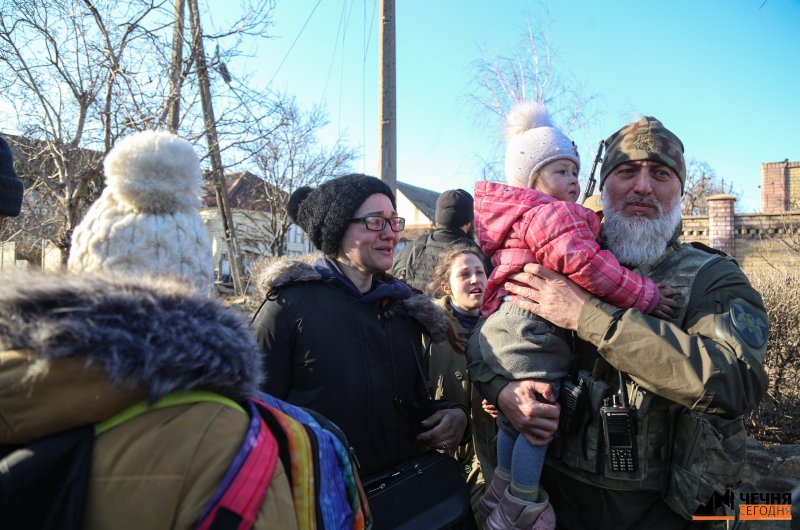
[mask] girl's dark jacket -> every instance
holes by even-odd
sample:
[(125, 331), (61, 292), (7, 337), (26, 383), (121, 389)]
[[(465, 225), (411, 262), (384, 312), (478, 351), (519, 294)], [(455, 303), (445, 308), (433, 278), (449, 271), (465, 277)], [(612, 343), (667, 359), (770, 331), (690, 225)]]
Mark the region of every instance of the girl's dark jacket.
[(336, 279), (325, 279), (308, 263), (282, 258), (259, 275), (259, 288), (268, 295), (252, 321), (256, 336), (264, 354), (264, 390), (291, 403), (315, 410), (334, 422), (341, 428), (354, 448), (364, 477), (388, 469), (417, 454), (419, 450), (415, 438), (419, 431), (419, 422), (435, 410), (451, 405), (431, 403), (427, 393), (427, 370), (423, 365), (423, 332), (437, 342), (446, 339), (448, 321), (442, 311), (427, 297), (417, 294), (408, 299), (365, 304), (353, 299)]

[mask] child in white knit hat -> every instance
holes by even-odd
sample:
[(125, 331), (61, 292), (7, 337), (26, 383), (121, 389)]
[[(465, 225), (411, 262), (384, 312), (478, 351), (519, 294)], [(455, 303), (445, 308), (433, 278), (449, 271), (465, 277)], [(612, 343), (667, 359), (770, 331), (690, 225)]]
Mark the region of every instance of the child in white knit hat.
[(209, 291), (213, 284), (213, 258), (208, 233), (199, 214), (202, 178), (198, 157), (190, 143), (167, 131), (144, 131), (130, 135), (114, 146), (104, 160), (106, 188), (73, 232), (68, 267), (72, 272), (110, 270), (142, 275), (176, 277), (193, 284), (199, 289)]
[[(478, 244), (494, 266), (486, 289), (482, 312), (487, 318), (479, 332), (478, 342), (484, 362), (496, 374), (510, 380), (533, 379), (549, 382), (557, 396), (561, 381), (568, 375), (571, 353), (566, 333), (532, 313), (523, 310), (505, 300), (507, 293), (502, 287), (509, 276), (521, 271), (527, 263), (538, 263), (567, 276), (591, 293), (620, 308), (634, 308), (667, 319), (676, 305), (652, 280), (641, 277), (622, 266), (613, 255), (599, 247), (600, 220), (594, 212), (576, 203), (579, 193), (578, 175), (580, 160), (575, 143), (552, 124), (546, 108), (539, 102), (521, 102), (512, 108), (506, 120), (507, 147), (505, 165), (507, 183), (477, 182), (475, 190), (475, 219)], [(487, 518), (486, 528), (554, 528), (555, 518), (546, 493), (538, 487), (547, 446), (533, 446), (500, 414), (498, 444), (498, 467), (478, 510)]]

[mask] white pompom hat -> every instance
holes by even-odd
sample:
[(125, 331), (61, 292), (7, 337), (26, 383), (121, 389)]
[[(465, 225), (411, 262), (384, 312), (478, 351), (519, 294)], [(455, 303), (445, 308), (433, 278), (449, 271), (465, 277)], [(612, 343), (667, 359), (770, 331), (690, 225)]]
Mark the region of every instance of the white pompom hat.
[(199, 213), (202, 180), (198, 157), (190, 143), (169, 132), (161, 131), (144, 131), (130, 135), (118, 143), (107, 155), (104, 161), (106, 188), (73, 232), (68, 267), (72, 272), (112, 270), (136, 274), (177, 277), (194, 284), (201, 289), (210, 289), (213, 283), (213, 261), (209, 237)]
[(507, 182), (513, 186), (529, 188), (533, 185), (534, 176), (545, 164), (560, 159), (572, 160), (580, 169), (580, 159), (575, 143), (560, 130), (553, 126), (548, 111), (542, 103), (520, 101), (512, 107), (505, 121), (505, 136), (508, 142), (505, 160), (505, 171)]

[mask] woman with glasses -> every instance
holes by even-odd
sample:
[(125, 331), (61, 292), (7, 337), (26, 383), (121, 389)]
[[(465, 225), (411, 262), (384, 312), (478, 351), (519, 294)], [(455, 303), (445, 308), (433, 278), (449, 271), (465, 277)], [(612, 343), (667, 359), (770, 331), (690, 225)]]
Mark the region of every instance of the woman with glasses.
[(385, 183), (371, 176), (352, 174), (327, 181), (315, 189), (305, 187), (293, 192), (287, 207), (290, 218), (303, 229), (323, 256), (313, 264), (281, 258), (259, 275), (258, 286), (267, 295), (252, 324), (264, 354), (265, 376), (262, 389), (291, 403), (313, 409), (339, 425), (356, 451), (362, 478), (387, 470), (418, 454), (423, 448), (452, 449), (462, 441), (467, 423), (466, 410), (444, 403), (433, 402), (428, 396), (426, 370), (423, 365), (423, 334), (437, 342), (454, 336), (446, 315), (427, 298), (387, 274), (405, 221), (396, 214), (394, 194)]

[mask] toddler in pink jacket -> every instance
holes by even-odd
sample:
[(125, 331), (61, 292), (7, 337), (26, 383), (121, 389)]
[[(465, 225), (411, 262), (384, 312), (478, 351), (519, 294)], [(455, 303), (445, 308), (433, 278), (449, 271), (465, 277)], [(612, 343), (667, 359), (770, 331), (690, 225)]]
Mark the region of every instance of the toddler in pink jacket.
[[(527, 263), (535, 262), (563, 274), (594, 295), (620, 308), (634, 308), (661, 316), (670, 316), (670, 304), (652, 280), (640, 276), (621, 265), (613, 255), (599, 246), (600, 220), (596, 213), (576, 203), (579, 196), (578, 174), (580, 161), (576, 146), (564, 133), (552, 125), (547, 110), (540, 102), (520, 102), (512, 109), (506, 120), (507, 148), (505, 162), (506, 183), (479, 181), (475, 188), (475, 219), (478, 244), (494, 266), (487, 285), (482, 312), (488, 318), (479, 330), (479, 344), (484, 362), (497, 374), (511, 380), (534, 379), (550, 382), (557, 396), (562, 379), (568, 375), (571, 358), (570, 341), (565, 331), (505, 300), (507, 294), (503, 287), (509, 276), (521, 271)], [(500, 413), (498, 444), (498, 468), (479, 509), (487, 519), (487, 528), (550, 528), (556, 523), (545, 492), (538, 487), (547, 447), (531, 446)]]

